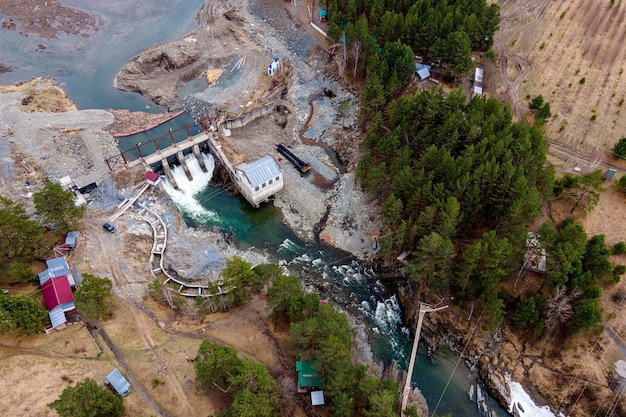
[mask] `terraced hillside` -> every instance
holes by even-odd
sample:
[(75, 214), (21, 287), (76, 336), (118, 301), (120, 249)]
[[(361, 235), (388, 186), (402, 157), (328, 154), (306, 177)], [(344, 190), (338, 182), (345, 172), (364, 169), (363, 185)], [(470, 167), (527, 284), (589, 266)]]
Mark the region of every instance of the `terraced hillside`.
[(553, 116), (547, 126), (547, 139), (562, 143), (587, 154), (599, 154), (604, 150), (611, 149), (620, 138), (626, 136), (626, 72), (626, 0), (496, 0), (501, 7), (502, 23), (494, 41), (495, 68), (487, 68), (487, 92), (512, 102), (518, 115), (523, 116), (528, 102), (527, 95), (535, 96), (540, 94), (551, 103)]

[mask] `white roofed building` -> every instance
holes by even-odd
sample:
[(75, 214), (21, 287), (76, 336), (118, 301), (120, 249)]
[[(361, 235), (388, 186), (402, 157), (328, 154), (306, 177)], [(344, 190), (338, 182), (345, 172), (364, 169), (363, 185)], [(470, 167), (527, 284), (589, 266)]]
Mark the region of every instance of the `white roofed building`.
[(284, 185), (283, 180), (283, 172), (282, 168), (274, 158), (270, 156), (266, 156), (249, 164), (243, 163), (235, 166), (236, 178), (240, 192), (253, 207), (259, 207), (260, 204), (267, 201), (273, 195), (281, 191)]

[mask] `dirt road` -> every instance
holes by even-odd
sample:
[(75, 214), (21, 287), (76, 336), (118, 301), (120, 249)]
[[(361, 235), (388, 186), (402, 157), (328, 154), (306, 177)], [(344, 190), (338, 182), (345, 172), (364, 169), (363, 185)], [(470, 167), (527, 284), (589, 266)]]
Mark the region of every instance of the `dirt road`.
[(120, 366), (124, 371), (126, 377), (130, 383), (132, 390), (142, 397), (143, 400), (155, 411), (160, 415), (164, 417), (174, 417), (174, 416), (159, 406), (145, 391), (142, 386), (133, 375), (125, 361), (122, 355), (113, 343), (106, 333), (100, 322), (96, 321), (92, 327), (92, 332), (97, 332), (112, 352)]

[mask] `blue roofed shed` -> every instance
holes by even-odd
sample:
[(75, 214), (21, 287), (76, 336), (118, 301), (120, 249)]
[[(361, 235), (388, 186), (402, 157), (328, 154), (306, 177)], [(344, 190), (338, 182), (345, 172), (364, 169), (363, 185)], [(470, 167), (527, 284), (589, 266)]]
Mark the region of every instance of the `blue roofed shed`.
[(602, 179), (607, 180), (612, 180), (617, 172), (616, 169), (610, 168), (602, 175)]
[(69, 231), (67, 235), (65, 240), (65, 244), (69, 246), (71, 248), (75, 248), (77, 237), (81, 234), (77, 231)]
[(319, 12), (319, 16), (321, 21), (326, 21), (327, 19), (327, 10), (323, 9), (322, 8)]
[(49, 316), (51, 324), (51, 329), (58, 329), (63, 328), (67, 320), (64, 310), (64, 305), (60, 305), (49, 311)]
[(46, 261), (48, 269), (38, 274), (40, 285), (42, 285), (48, 280), (53, 277), (66, 276), (71, 287), (77, 285), (70, 271), (69, 266), (65, 257), (61, 256), (59, 257), (53, 258)]
[(130, 383), (126, 379), (119, 371), (116, 367), (108, 376), (107, 374), (106, 380), (120, 396), (124, 397), (130, 393)]
[(431, 66), (424, 64), (416, 64), (415, 67), (415, 72), (421, 80), (423, 80), (430, 77), (431, 76), (430, 71)]

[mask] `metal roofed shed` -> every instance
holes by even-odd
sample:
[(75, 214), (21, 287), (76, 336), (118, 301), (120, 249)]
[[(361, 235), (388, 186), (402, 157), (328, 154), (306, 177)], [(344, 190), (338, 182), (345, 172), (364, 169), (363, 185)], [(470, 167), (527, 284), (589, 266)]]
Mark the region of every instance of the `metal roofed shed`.
[(68, 232), (65, 240), (65, 244), (69, 246), (71, 248), (75, 248), (76, 245), (76, 241), (77, 237), (81, 234), (77, 231), (72, 231)]
[(281, 170), (277, 162), (271, 156), (266, 156), (258, 160), (245, 166), (239, 168), (239, 170), (243, 172), (251, 186), (255, 187), (281, 174)]
[(479, 86), (474, 86), (473, 89), (473, 93), (477, 95), (482, 95), (483, 91), (483, 88)]
[(259, 207), (260, 204), (266, 201), (273, 195), (279, 192), (283, 189), (283, 172), (282, 168), (274, 158), (270, 156), (266, 156), (250, 164), (240, 164), (235, 167), (235, 178), (239, 190), (249, 203), (254, 207)]
[(612, 180), (617, 172), (616, 169), (610, 168), (602, 175), (602, 179), (604, 180), (608, 180), (608, 181)]
[(483, 83), (483, 69), (477, 67), (475, 71), (475, 82)]
[(310, 393), (311, 397), (311, 401), (313, 406), (324, 406), (325, 404), (324, 396), (323, 391), (313, 391)]
[[(53, 258), (46, 261), (49, 271), (48, 275), (51, 277), (66, 276), (71, 286), (75, 285), (74, 279), (70, 271), (69, 266), (65, 257), (61, 256), (59, 257)], [(41, 281), (41, 272), (40, 275), (40, 284), (44, 284)]]
[(159, 175), (152, 171), (147, 171), (145, 175), (145, 180), (152, 185), (158, 185), (161, 180), (159, 176)]
[(423, 80), (430, 77), (431, 75), (430, 70), (431, 66), (424, 64), (416, 64), (415, 67), (415, 72), (421, 80)]
[(49, 311), (49, 316), (51, 324), (51, 329), (63, 328), (67, 320), (63, 307), (60, 305)]
[(308, 361), (296, 361), (296, 369), (298, 376), (298, 392), (307, 392), (307, 390), (318, 390), (324, 387), (325, 383), (324, 378), (320, 376), (321, 362), (313, 360)]
[(130, 383), (126, 379), (119, 371), (116, 367), (112, 372), (107, 375), (106, 381), (119, 395), (123, 397), (127, 396), (130, 392)]

